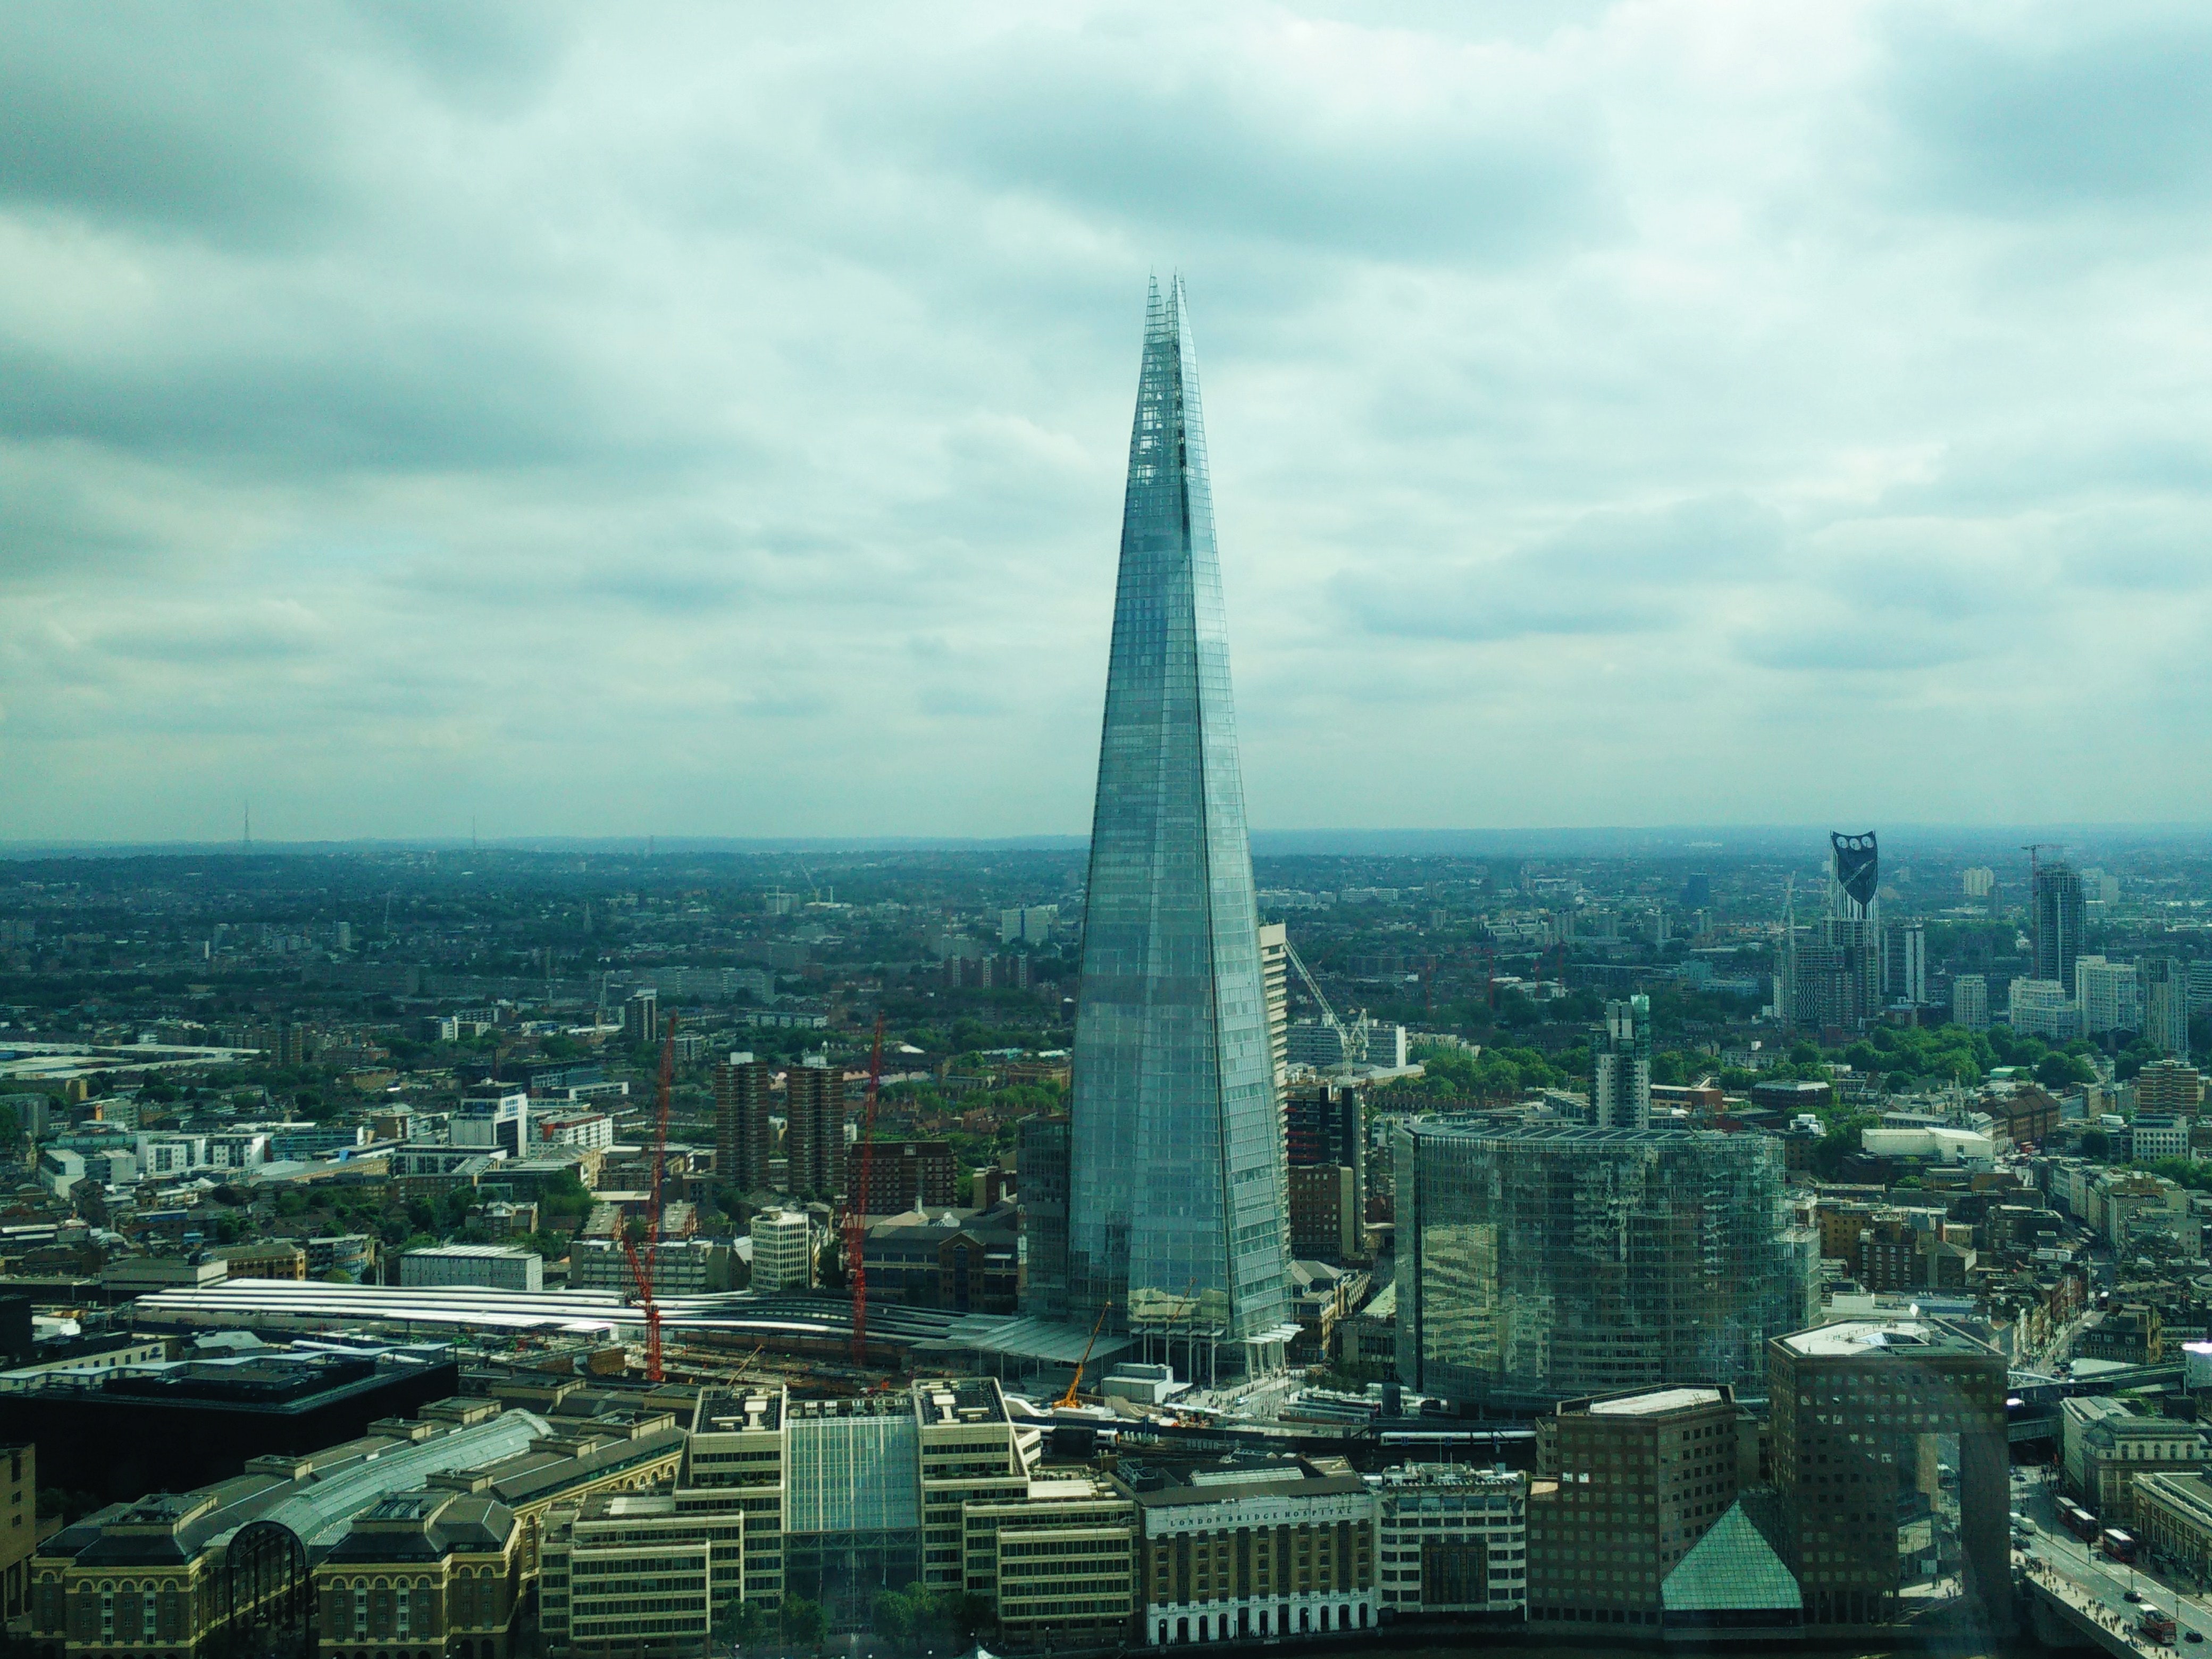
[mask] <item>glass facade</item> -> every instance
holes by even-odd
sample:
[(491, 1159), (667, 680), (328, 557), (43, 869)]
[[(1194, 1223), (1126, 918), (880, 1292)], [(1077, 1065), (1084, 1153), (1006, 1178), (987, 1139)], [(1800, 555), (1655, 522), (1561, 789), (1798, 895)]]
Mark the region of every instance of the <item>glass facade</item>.
[(1091, 845), (1070, 1127), (1069, 1265), (1071, 1298), (1079, 1315), (1110, 1304), (1115, 1324), (1193, 1305), (1199, 1323), (1232, 1338), (1257, 1334), (1285, 1322), (1287, 1246), (1285, 1154), (1272, 1061), (1195, 362), (1180, 280), (1151, 295), (1130, 459)]
[(1811, 1231), (1791, 1225), (1780, 1141), (1758, 1134), (1666, 1129), (1492, 1127), (1437, 1119), (1402, 1123), (1395, 1131), (1397, 1222), (1398, 1370), (1402, 1382), (1427, 1394), (1510, 1407), (1632, 1389), (1704, 1383), (1756, 1385), (1764, 1378), (1765, 1340), (1810, 1322), (1818, 1248)]

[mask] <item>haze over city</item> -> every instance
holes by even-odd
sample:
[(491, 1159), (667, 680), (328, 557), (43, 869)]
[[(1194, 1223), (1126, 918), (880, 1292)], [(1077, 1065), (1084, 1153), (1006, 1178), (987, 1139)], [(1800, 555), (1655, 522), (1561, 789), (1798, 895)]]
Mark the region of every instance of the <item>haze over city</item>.
[(258, 838), (1083, 835), (1089, 822), (1134, 359), (1147, 274), (1182, 274), (1201, 361), (1249, 817), (1265, 830), (1860, 823), (2200, 822), (2211, 757), (2191, 728), (2205, 695), (2205, 15), (2197, 8), (1655, 4), (1555, 8), (868, 9), (786, 16), (714, 9), (9, 8), (0, 41), (0, 840), (230, 840), (250, 799)]

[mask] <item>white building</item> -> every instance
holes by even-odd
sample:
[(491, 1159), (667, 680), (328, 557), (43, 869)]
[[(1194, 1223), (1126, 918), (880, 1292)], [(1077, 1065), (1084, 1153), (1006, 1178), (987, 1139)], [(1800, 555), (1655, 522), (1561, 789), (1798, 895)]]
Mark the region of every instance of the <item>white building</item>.
[(1018, 907), (1001, 909), (1000, 920), (1000, 940), (1002, 944), (1020, 943), (1040, 946), (1048, 941), (1057, 921), (1057, 907), (1048, 905)]
[(2075, 963), (2075, 1000), (2079, 1006), (2083, 1035), (2093, 1036), (2113, 1030), (2141, 1030), (2142, 1006), (2137, 970), (2133, 964), (2112, 963), (2102, 955), (2084, 955)]
[(2139, 959), (2135, 969), (2141, 991), (2140, 1024), (2136, 1026), (2146, 1041), (2166, 1054), (2186, 1057), (2189, 1053), (2189, 1030), (2192, 1003), (2190, 974), (2183, 964), (2166, 957)]
[(535, 1292), (543, 1290), (542, 1259), (538, 1254), (505, 1246), (482, 1244), (452, 1244), (406, 1251), (401, 1258), (401, 1285), (405, 1287), (466, 1286)]
[(1952, 1004), (1954, 1022), (1971, 1031), (1986, 1031), (1990, 1027), (1990, 1015), (1987, 981), (1983, 975), (1961, 975), (1954, 979)]
[(2015, 1034), (2067, 1041), (2081, 1034), (2079, 1006), (2068, 996), (2068, 988), (2057, 981), (2022, 978), (2010, 981), (2008, 1004), (2008, 1022)]
[(1379, 1497), (1377, 1589), (1383, 1609), (1405, 1613), (1522, 1613), (1527, 1597), (1526, 1475), (1450, 1464), (1409, 1463), (1369, 1478)]
[(810, 1288), (814, 1283), (814, 1253), (811, 1223), (804, 1212), (787, 1210), (757, 1212), (752, 1218), (750, 1230), (753, 1249), (751, 1287), (757, 1291)]
[(1966, 869), (1962, 873), (1962, 884), (1965, 896), (1985, 899), (1994, 889), (1996, 878), (1994, 870), (1987, 866), (1975, 866)]
[(571, 1113), (541, 1115), (532, 1127), (532, 1143), (534, 1148), (569, 1147), (583, 1151), (605, 1151), (614, 1146), (615, 1128), (612, 1118), (605, 1113)]

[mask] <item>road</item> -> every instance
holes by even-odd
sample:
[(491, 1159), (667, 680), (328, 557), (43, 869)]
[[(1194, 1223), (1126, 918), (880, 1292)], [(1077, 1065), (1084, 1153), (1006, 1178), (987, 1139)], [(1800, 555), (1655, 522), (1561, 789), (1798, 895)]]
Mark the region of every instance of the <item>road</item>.
[[(2051, 1471), (2015, 1468), (2013, 1472), (2012, 1508), (2033, 1520), (2037, 1532), (2027, 1542), (2027, 1553), (2060, 1576), (2122, 1626), (2132, 1629), (2146, 1607), (2154, 1607), (2176, 1617), (2178, 1650), (2212, 1655), (2212, 1608), (2201, 1599), (2185, 1595), (2142, 1569), (2109, 1561), (2067, 1532), (2057, 1519), (2054, 1504), (2055, 1486), (2039, 1477)], [(2150, 1652), (2162, 1651), (2137, 1636), (2137, 1644)], [(2187, 1639), (2191, 1630), (2205, 1641), (2203, 1648)], [(2141, 1600), (2130, 1603), (2125, 1593), (2136, 1590)]]

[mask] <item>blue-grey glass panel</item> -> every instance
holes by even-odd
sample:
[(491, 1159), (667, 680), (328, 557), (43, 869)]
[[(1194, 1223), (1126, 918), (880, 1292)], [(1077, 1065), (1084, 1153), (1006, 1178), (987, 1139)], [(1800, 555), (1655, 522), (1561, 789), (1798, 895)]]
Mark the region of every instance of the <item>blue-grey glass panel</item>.
[(1078, 1308), (1113, 1304), (1120, 1323), (1133, 1299), (1204, 1297), (1206, 1320), (1241, 1336), (1280, 1324), (1286, 1317), (1286, 1204), (1281, 1119), (1274, 1089), (1195, 359), (1179, 281), (1151, 299), (1130, 460), (1092, 837), (1071, 1119), (1070, 1276)]

